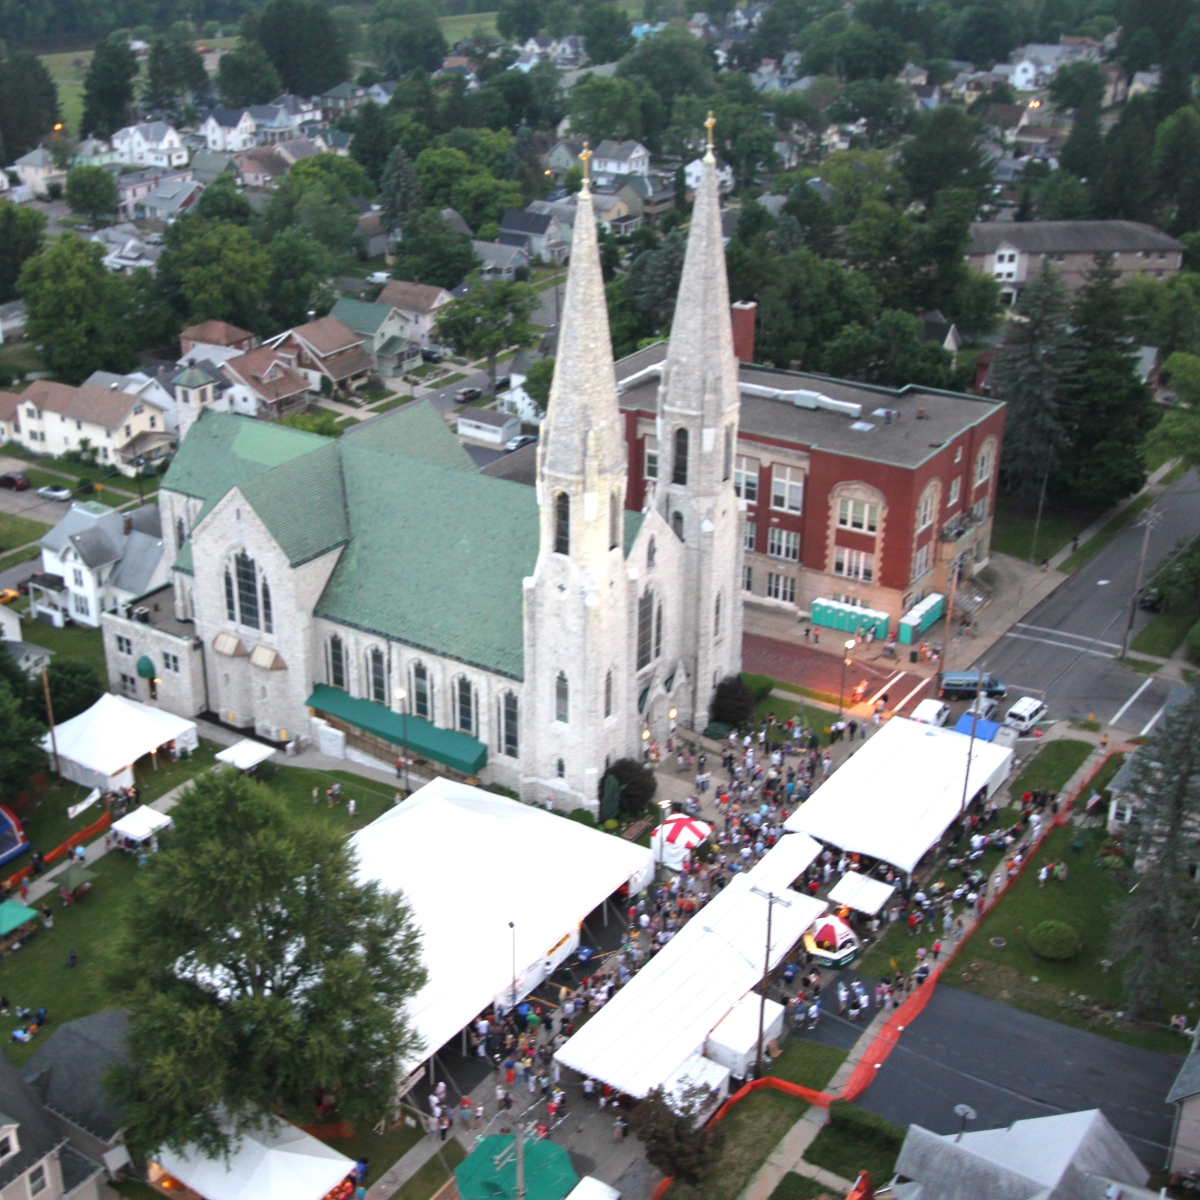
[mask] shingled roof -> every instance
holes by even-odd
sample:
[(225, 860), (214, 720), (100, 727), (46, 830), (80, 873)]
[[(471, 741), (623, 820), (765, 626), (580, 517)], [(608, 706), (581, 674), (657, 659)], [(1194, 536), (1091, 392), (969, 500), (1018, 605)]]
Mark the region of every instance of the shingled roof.
[(1031, 254), (1058, 253), (1110, 253), (1148, 251), (1183, 251), (1182, 243), (1150, 225), (1126, 220), (995, 222), (976, 222), (970, 226), (970, 255), (991, 254), (1003, 244)]

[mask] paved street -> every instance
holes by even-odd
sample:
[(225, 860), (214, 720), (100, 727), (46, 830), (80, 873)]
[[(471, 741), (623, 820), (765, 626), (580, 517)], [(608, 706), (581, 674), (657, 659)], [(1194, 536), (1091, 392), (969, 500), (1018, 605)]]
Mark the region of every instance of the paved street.
[(457, 406), (456, 394), (460, 389), (468, 387), (478, 387), (486, 392), (488, 384), (488, 376), (486, 371), (481, 371), (468, 374), (466, 378), (460, 380), (448, 386), (429, 393), (421, 398), (430, 401), (438, 411), (444, 414), (449, 412)]
[[(1171, 684), (1167, 680), (1139, 674), (1117, 663), (1136, 579), (1143, 529), (1136, 522), (1127, 527), (1055, 591), (1020, 620), (980, 659), (987, 668), (1010, 685), (1006, 704), (1022, 694), (1038, 694), (1048, 701), (1053, 719), (1083, 719), (1093, 712), (1096, 718), (1135, 735), (1143, 732), (1163, 707)], [(1164, 516), (1150, 538), (1145, 579), (1151, 579), (1156, 565), (1182, 540), (1192, 540), (1200, 530), (1200, 483), (1194, 470), (1170, 487), (1155, 504)], [(1147, 623), (1151, 614), (1138, 612), (1134, 625), (1135, 633)]]

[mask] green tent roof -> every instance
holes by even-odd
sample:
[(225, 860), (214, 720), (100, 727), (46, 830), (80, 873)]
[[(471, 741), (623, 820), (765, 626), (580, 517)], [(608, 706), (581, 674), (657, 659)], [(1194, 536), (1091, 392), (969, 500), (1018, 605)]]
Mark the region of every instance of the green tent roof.
[[(516, 1200), (516, 1154), (512, 1146), (514, 1139), (513, 1135), (494, 1135), (481, 1138), (476, 1150), (454, 1169), (460, 1200)], [(563, 1200), (580, 1181), (566, 1149), (546, 1139), (525, 1140), (523, 1150), (524, 1166), (525, 1200)], [(498, 1157), (502, 1165), (495, 1165)]]
[(439, 728), (423, 718), (396, 713), (382, 704), (352, 697), (342, 690), (319, 683), (307, 701), (308, 706), (360, 728), (397, 746), (404, 746), (416, 754), (432, 759), (464, 774), (476, 774), (486, 765), (488, 752), (485, 744), (465, 733)]
[(6, 936), (30, 921), (36, 920), (38, 915), (35, 910), (12, 900), (7, 900), (0, 904), (0, 937)]

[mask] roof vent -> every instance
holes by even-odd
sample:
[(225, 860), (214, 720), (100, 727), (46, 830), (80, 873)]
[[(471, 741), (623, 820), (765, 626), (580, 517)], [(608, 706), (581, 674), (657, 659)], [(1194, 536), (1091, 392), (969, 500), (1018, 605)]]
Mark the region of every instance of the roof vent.
[(871, 422), (861, 421), (855, 421), (849, 426), (852, 430), (860, 432), (867, 432), (871, 430), (875, 427), (875, 424)]
[(916, 414), (916, 419), (920, 420), (924, 420), (928, 419), (926, 410), (922, 408), (917, 410)]
[(118, 391), (118, 381), (113, 381), (110, 385), (110, 391)]

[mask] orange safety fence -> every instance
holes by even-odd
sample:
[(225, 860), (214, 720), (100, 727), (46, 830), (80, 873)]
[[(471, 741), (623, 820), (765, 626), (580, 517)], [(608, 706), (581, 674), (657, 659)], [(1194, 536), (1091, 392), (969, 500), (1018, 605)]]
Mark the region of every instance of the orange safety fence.
[(802, 1099), (819, 1107), (828, 1108), (833, 1097), (821, 1091), (805, 1087), (774, 1076), (764, 1076), (760, 1078), (749, 1081), (723, 1103), (710, 1120), (715, 1121), (722, 1119), (733, 1106), (752, 1092), (766, 1088), (771, 1088)]
[[(68, 839), (45, 855), (44, 860), (47, 864), (51, 864), (66, 856), (70, 850), (102, 833), (110, 826), (112, 820), (110, 812), (104, 812), (95, 822), (71, 835)], [(11, 889), (18, 886), (32, 875), (32, 867), (26, 866), (3, 881), (5, 889)]]

